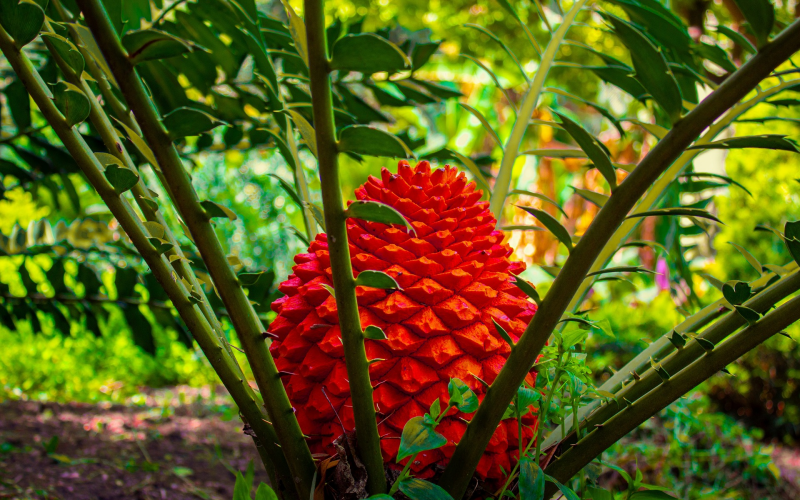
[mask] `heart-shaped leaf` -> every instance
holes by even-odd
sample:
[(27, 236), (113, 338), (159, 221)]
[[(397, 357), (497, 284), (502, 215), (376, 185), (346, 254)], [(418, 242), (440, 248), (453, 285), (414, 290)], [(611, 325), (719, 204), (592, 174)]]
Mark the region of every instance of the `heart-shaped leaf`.
[(748, 283), (740, 281), (729, 281), (722, 286), (722, 293), (726, 300), (732, 305), (740, 305), (751, 297), (751, 288)]
[(207, 200), (200, 203), (206, 212), (209, 218), (226, 217), (231, 220), (237, 220), (237, 215), (233, 211), (226, 207), (213, 201)]
[(76, 76), (80, 76), (83, 72), (85, 64), (83, 56), (74, 44), (69, 40), (61, 36), (54, 33), (43, 33), (42, 38), (50, 44), (55, 52), (61, 57), (72, 70)]
[[(132, 170), (124, 166), (121, 161), (114, 156), (106, 153), (94, 153), (99, 161), (104, 167), (104, 175), (117, 193), (121, 194), (133, 188), (139, 180), (138, 174)], [(159, 238), (163, 236), (163, 227), (161, 234), (153, 235)]]
[(399, 284), (389, 275), (381, 271), (367, 270), (360, 272), (356, 280), (356, 286), (364, 286), (383, 289), (400, 289)]
[(416, 233), (412, 225), (396, 210), (388, 205), (374, 201), (354, 201), (345, 211), (345, 216), (349, 218), (356, 218), (369, 221), (387, 224), (394, 224), (403, 225), (412, 232)]
[(53, 91), (55, 105), (63, 115), (69, 127), (82, 122), (88, 117), (91, 109), (91, 105), (85, 94), (76, 86), (64, 81), (60, 81), (55, 87)]
[(402, 432), (400, 445), (397, 454), (397, 461), (398, 463), (404, 459), (420, 452), (439, 448), (447, 443), (446, 438), (435, 431), (431, 425), (426, 424), (423, 417), (419, 416), (410, 419), (405, 425)]
[(224, 122), (217, 119), (209, 114), (194, 108), (184, 107), (180, 107), (171, 112), (163, 117), (162, 121), (170, 136), (173, 140), (182, 138), (188, 136), (195, 136), (224, 124)]
[(339, 135), (338, 150), (341, 152), (349, 152), (369, 156), (409, 158), (413, 158), (414, 154), (405, 144), (402, 140), (387, 132), (372, 127), (361, 125), (352, 125), (342, 129)]
[(0, 24), (14, 40), (17, 47), (21, 48), (33, 40), (38, 34), (41, 29), (45, 19), (44, 9), (34, 2), (29, 0), (23, 0), (19, 2), (16, 0), (0, 0)]
[(343, 71), (354, 71), (366, 74), (372, 74), (378, 72), (395, 72), (410, 68), (411, 64), (407, 56), (394, 44), (388, 40), (373, 33), (348, 34), (335, 42), (332, 50), (331, 69)]
[(530, 207), (517, 206), (535, 217), (560, 241), (567, 247), (570, 252), (572, 251), (573, 247), (572, 240), (567, 229), (563, 226), (551, 215), (545, 211)]
[(143, 29), (145, 30), (130, 31), (123, 36), (121, 41), (129, 57), (133, 64), (137, 64), (144, 61), (169, 58), (190, 52), (194, 49), (192, 43), (181, 39), (168, 33), (154, 29)]

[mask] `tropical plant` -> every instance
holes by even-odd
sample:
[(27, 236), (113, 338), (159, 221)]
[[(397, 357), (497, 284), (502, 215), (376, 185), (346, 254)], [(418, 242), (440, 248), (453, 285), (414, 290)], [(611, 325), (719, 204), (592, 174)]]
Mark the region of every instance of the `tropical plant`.
[[(45, 187), (56, 204), (66, 195), (77, 217), (82, 215), (76, 185), (90, 185), (121, 229), (113, 246), (127, 255), (115, 274), (116, 300), (125, 311), (162, 310), (192, 336), (233, 398), (275, 488), (259, 487), (256, 498), (320, 498), (330, 488), (343, 499), (402, 494), (416, 500), (494, 495), (540, 500), (560, 491), (565, 497), (613, 498), (597, 486), (587, 470), (607, 448), (701, 382), (799, 319), (800, 221), (763, 229), (787, 248), (794, 261), (784, 265), (762, 264), (738, 246), (755, 270), (750, 281), (707, 279), (721, 291), (719, 300), (703, 305), (693, 291), (685, 237), (708, 231), (710, 190), (740, 184), (727, 176), (694, 170), (693, 161), (703, 150), (755, 148), (800, 152), (787, 136), (766, 134), (718, 138), (740, 119), (770, 121), (771, 117), (744, 118), (760, 105), (787, 105), (784, 93), (800, 90), (794, 55), (800, 48), (800, 23), (765, 0), (736, 1), (746, 23), (736, 29), (719, 24), (712, 35), (694, 36), (680, 17), (655, 0), (618, 0), (595, 6), (584, 0), (546, 6), (534, 1), (525, 18), (506, 0), (497, 2), (516, 21), (536, 60), (529, 66), (488, 29), (473, 26), (504, 49), (520, 73), (519, 89), (508, 89), (482, 60), (472, 59), (490, 75), (514, 111), (514, 119), (493, 124), (480, 109), (461, 103), (489, 137), (489, 156), (466, 156), (451, 144), (419, 156), (463, 164), (472, 180), (455, 168), (400, 162), (396, 174), (386, 168), (355, 191), (356, 200), (344, 206), (339, 158), (411, 157), (424, 146), (383, 111), (461, 97), (451, 85), (424, 79), (419, 71), (440, 45), (426, 33), (399, 29), (364, 32), (362, 22), (327, 20), (323, 0), (305, 0), (302, 16), (285, 0), (280, 13), (259, 8), (253, 0), (201, 0), (194, 2), (67, 0), (0, 0), (0, 47), (14, 76), (4, 90), (17, 131), (2, 141), (13, 152), (0, 165), (17, 187), (35, 194)], [(271, 271), (249, 268), (223, 245), (221, 228), (238, 220), (230, 200), (210, 199), (196, 187), (192, 166), (214, 149), (249, 149), (260, 144), (275, 147), (289, 176), (277, 180), (297, 206), (296, 235), (307, 247), (273, 301)], [(581, 308), (593, 287), (652, 271), (642, 266), (610, 264), (623, 247), (660, 247), (670, 255), (674, 286), (684, 288), (683, 320), (596, 388), (587, 365), (586, 337), (608, 334), (608, 325)], [(24, 293), (2, 290), (4, 324), (46, 309), (58, 323), (72, 303), (82, 305), (70, 314), (89, 318), (92, 300), (103, 300), (86, 270), (80, 248), (64, 231), (36, 223), (23, 239), (18, 228), (3, 250), (15, 256)], [(554, 198), (515, 187), (523, 157), (576, 159), (596, 177), (595, 190), (573, 186), (575, 195), (599, 208), (581, 235), (559, 221), (564, 209)], [(503, 232), (548, 231), (565, 249), (547, 269), (555, 279), (538, 289), (519, 276), (526, 266), (512, 261)], [(648, 149), (636, 163), (622, 163), (566, 103), (594, 108), (621, 137), (636, 127)], [(556, 86), (558, 71), (586, 70), (627, 95), (625, 116)], [(55, 255), (44, 280), (31, 281), (26, 261), (33, 252)], [(226, 334), (222, 319), (231, 323), (258, 389), (250, 387)], [(663, 219), (660, 241), (631, 239), (642, 219)], [(668, 494), (629, 476), (627, 498), (668, 498)], [(567, 147), (555, 148), (527, 134), (534, 127), (548, 128)], [(578, 40), (613, 36), (611, 55)], [(252, 478), (238, 478), (236, 498), (250, 498)], [(144, 261), (146, 296), (132, 297)], [(87, 249), (95, 263), (110, 258), (106, 246)], [(319, 199), (310, 187), (309, 172), (319, 177)], [(502, 155), (496, 171), (491, 168), (494, 153)]]

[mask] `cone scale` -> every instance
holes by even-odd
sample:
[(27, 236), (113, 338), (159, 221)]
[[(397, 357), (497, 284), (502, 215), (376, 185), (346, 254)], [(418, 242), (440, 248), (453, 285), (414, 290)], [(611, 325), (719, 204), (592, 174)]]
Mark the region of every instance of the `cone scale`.
[[(503, 232), (495, 230), (496, 222), (479, 190), (452, 166), (434, 170), (423, 160), (414, 168), (402, 160), (395, 175), (383, 167), (380, 179), (373, 177), (355, 191), (357, 200), (373, 200), (388, 204), (405, 216), (416, 230), (416, 237), (404, 228), (349, 218), (347, 228), (353, 273), (369, 270), (383, 271), (396, 279), (402, 290), (384, 290), (359, 286), (356, 290), (362, 329), (372, 324), (385, 330), (387, 340), (365, 340), (370, 369), (384, 461), (394, 467), (403, 427), (410, 418), (423, 415), (437, 397), (444, 408), (449, 400), (447, 385), (451, 378), (461, 378), (482, 399), (486, 389), (483, 382), (492, 384), (507, 358), (511, 347), (498, 335), (492, 320), (498, 321), (516, 343), (537, 309), (513, 282), (526, 266), (509, 260), (512, 250), (503, 240)], [(335, 300), (323, 285), (332, 285), (326, 234), (318, 234), (306, 253), (296, 255), (293, 273), (278, 288), (285, 295), (271, 305), (278, 315), (268, 329), (276, 338), (270, 348), (294, 408), (313, 454), (335, 454), (332, 442), (345, 431), (352, 431), (355, 426)], [(500, 423), (476, 471), (479, 478), (494, 482), (505, 477), (517, 461), (519, 445), (518, 423), (514, 418)], [(420, 453), (411, 468), (417, 477), (430, 477), (449, 460), (471, 417), (452, 410), (436, 429), (448, 439), (444, 448)], [(523, 445), (532, 440), (535, 415), (523, 416)], [(525, 381), (532, 386), (536, 377), (532, 371)]]

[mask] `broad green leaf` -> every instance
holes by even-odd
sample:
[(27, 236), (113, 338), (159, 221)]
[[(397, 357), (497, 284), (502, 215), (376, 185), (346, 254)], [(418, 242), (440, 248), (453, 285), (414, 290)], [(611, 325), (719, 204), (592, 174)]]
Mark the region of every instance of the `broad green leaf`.
[(365, 328), (364, 333), (364, 337), (368, 339), (377, 340), (386, 340), (387, 337), (383, 329), (374, 325), (370, 325)]
[(515, 279), (514, 284), (519, 288), (538, 305), (540, 304), (541, 300), (537, 291), (534, 286), (525, 280), (518, 276)]
[(603, 269), (595, 272), (589, 273), (586, 275), (587, 277), (599, 275), (604, 274), (622, 272), (638, 272), (652, 274), (658, 274), (654, 271), (646, 268), (642, 266), (620, 266), (616, 267), (612, 267)]
[(530, 207), (518, 206), (536, 218), (560, 241), (567, 247), (570, 252), (572, 251), (573, 247), (572, 241), (568, 231), (552, 216), (548, 213), (544, 211)]
[(764, 46), (769, 40), (769, 36), (775, 24), (775, 14), (774, 7), (770, 0), (735, 0), (735, 2), (748, 22), (757, 40), (759, 48)]
[(349, 152), (368, 156), (410, 158), (414, 157), (413, 152), (406, 146), (404, 142), (395, 136), (387, 132), (372, 127), (361, 125), (352, 125), (342, 129), (339, 134), (338, 150), (341, 152)]
[(564, 210), (559, 204), (552, 199), (542, 194), (529, 191), (525, 190), (515, 189), (508, 194), (514, 194), (519, 195), (530, 196), (540, 200), (551, 205), (555, 207), (566, 217), (568, 217), (567, 213)]
[(740, 305), (750, 298), (751, 294), (752, 294), (750, 285), (748, 283), (740, 281), (729, 281), (722, 286), (722, 293), (726, 300), (732, 305)]
[(17, 48), (21, 48), (36, 38), (44, 23), (45, 15), (43, 8), (33, 1), (27, 0), (23, 0), (19, 2), (16, 0), (0, 0), (0, 24), (14, 40)]
[(211, 218), (225, 217), (231, 220), (237, 220), (237, 215), (233, 211), (226, 207), (213, 201), (207, 200), (200, 203), (200, 204), (206, 212), (207, 216)]
[(255, 500), (279, 500), (274, 490), (268, 485), (264, 483), (260, 483), (256, 491)]
[(729, 149), (752, 148), (779, 150), (787, 151), (796, 153), (800, 151), (797, 144), (794, 140), (786, 138), (784, 135), (768, 134), (769, 135), (753, 136), (737, 137), (691, 146), (686, 149)]
[(403, 225), (412, 232), (416, 233), (412, 225), (396, 210), (388, 205), (374, 201), (354, 201), (345, 211), (345, 216), (349, 218), (356, 218), (369, 221), (387, 224), (396, 224)]
[(382, 289), (400, 289), (399, 284), (389, 275), (381, 271), (365, 270), (366, 271), (361, 271), (356, 279), (356, 286), (365, 286)]
[(574, 188), (573, 189), (579, 196), (593, 204), (601, 208), (602, 208), (609, 198), (609, 196), (589, 190)]
[(492, 320), (496, 330), (500, 336), (509, 346), (513, 348), (515, 344), (514, 344), (513, 340), (504, 328), (493, 318)]
[(80, 76), (83, 72), (85, 63), (83, 56), (74, 44), (69, 40), (61, 36), (54, 33), (42, 33), (42, 38), (50, 43), (56, 52), (71, 69), (76, 76)]
[[(642, 491), (634, 492), (629, 498), (629, 500), (676, 500), (676, 497), (671, 496), (666, 493), (661, 491), (651, 490)], [(600, 500), (595, 498), (594, 500)]]
[(448, 384), (448, 391), (450, 395), (450, 404), (452, 404), (460, 411), (467, 414), (475, 412), (478, 408), (479, 404), (479, 400), (473, 391), (461, 380), (457, 378), (452, 378)]
[(527, 457), (523, 457), (520, 462), (519, 473), (519, 480), (520, 500), (543, 500), (545, 491), (545, 475), (541, 468), (534, 461)]
[(494, 141), (498, 147), (503, 148), (503, 144), (501, 139), (489, 123), (487, 119), (479, 111), (465, 103), (459, 102), (459, 105), (465, 109), (471, 114), (480, 122), (484, 129), (490, 136)]
[(53, 91), (55, 105), (64, 117), (69, 127), (71, 127), (82, 122), (88, 117), (91, 110), (91, 105), (85, 94), (76, 86), (64, 81), (60, 81), (55, 87)]
[[(98, 160), (104, 167), (104, 175), (112, 186), (117, 194), (121, 194), (133, 188), (139, 180), (139, 175), (131, 169), (125, 167), (120, 160), (112, 155), (105, 153), (94, 153)], [(163, 237), (163, 230), (161, 235), (155, 235), (153, 236)]]
[(673, 123), (680, 119), (682, 111), (682, 99), (680, 89), (663, 55), (644, 34), (630, 24), (615, 16), (605, 12), (604, 16), (613, 25), (615, 33), (629, 50), (636, 74), (637, 79), (658, 104), (663, 108)]
[(719, 223), (723, 223), (718, 219), (705, 210), (694, 208), (663, 208), (632, 214), (627, 216), (626, 219), (654, 216), (679, 216), (709, 219)]
[(437, 485), (421, 479), (413, 478), (407, 478), (400, 481), (399, 490), (411, 500), (453, 500), (451, 496), (443, 489)]
[(180, 139), (187, 136), (197, 136), (225, 123), (204, 112), (194, 108), (186, 107), (181, 107), (172, 111), (163, 117), (162, 121), (170, 136), (174, 140)]
[(348, 34), (335, 42), (332, 49), (331, 70), (352, 71), (368, 74), (383, 72), (394, 73), (411, 67), (411, 63), (408, 58), (396, 45), (374, 33)]
[(587, 154), (583, 150), (573, 149), (539, 149), (535, 150), (530, 150), (519, 153), (523, 155), (537, 156), (555, 158), (587, 158)]
[(154, 29), (143, 29), (145, 30), (129, 31), (123, 36), (121, 41), (128, 55), (128, 57), (134, 65), (149, 60), (163, 59), (178, 56), (192, 51), (193, 47), (191, 43), (168, 33)]
[(616, 171), (606, 151), (595, 137), (591, 135), (581, 126), (569, 118), (562, 114), (554, 111), (554, 114), (560, 118), (562, 127), (567, 131), (598, 169), (606, 180), (610, 185), (612, 190), (617, 188), (616, 175)]
[(398, 463), (404, 459), (420, 452), (439, 448), (447, 443), (446, 438), (440, 434), (436, 432), (432, 426), (425, 423), (423, 417), (412, 417), (405, 425), (402, 432), (400, 444), (396, 459)]

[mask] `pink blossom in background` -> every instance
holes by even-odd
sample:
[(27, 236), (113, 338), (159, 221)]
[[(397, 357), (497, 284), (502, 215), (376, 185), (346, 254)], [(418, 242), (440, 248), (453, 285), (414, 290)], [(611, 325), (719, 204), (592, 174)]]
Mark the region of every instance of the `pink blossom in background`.
[(656, 272), (659, 274), (656, 274), (655, 279), (656, 283), (660, 290), (669, 290), (670, 287), (669, 282), (669, 271), (667, 263), (665, 259), (659, 258), (656, 265)]

